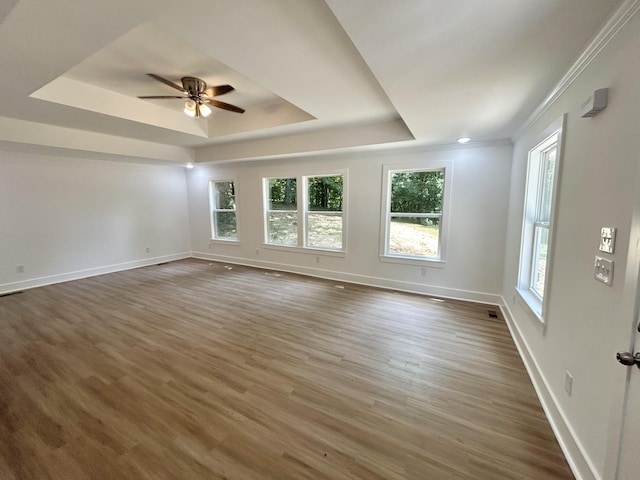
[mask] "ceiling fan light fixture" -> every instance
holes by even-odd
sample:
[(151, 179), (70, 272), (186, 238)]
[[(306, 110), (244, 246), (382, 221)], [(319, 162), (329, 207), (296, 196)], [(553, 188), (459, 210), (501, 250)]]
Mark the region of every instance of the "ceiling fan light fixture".
[(184, 111), (184, 113), (191, 117), (195, 117), (196, 115), (196, 102), (190, 99), (185, 102)]
[(208, 117), (212, 112), (211, 108), (207, 105), (204, 103), (199, 104), (200, 112), (201, 113), (203, 117)]

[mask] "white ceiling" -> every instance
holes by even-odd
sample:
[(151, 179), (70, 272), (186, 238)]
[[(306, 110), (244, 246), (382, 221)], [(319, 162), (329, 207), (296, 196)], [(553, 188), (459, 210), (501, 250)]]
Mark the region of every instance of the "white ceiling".
[[(280, 0), (137, 0), (55, 0), (5, 0), (0, 7), (0, 142), (37, 145), (169, 162), (241, 159), (388, 144), (437, 145), (453, 143), (458, 136), (471, 136), (476, 140), (508, 139), (565, 73), (618, 4), (619, 0)], [(247, 109), (243, 115), (217, 109), (209, 119), (192, 119), (183, 114), (180, 100), (140, 100), (137, 95), (171, 95), (177, 92), (144, 74), (155, 73), (180, 84), (181, 76), (198, 76), (211, 85), (231, 83), (237, 90), (219, 99)]]

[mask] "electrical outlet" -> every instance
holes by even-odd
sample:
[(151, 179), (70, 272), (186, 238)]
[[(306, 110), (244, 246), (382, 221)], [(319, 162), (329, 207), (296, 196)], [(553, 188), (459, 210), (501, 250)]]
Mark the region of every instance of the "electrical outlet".
[(25, 266), (23, 265), (17, 265), (16, 268), (16, 273), (24, 273), (25, 270)]
[(150, 253), (151, 250), (150, 247), (146, 247), (145, 250), (146, 253)]
[(260, 249), (258, 248), (257, 247), (255, 251), (256, 255), (259, 255), (260, 253)]
[(316, 263), (320, 263), (320, 258), (321, 257), (317, 256), (314, 258), (316, 259)]
[(566, 392), (570, 397), (572, 393), (572, 388), (573, 378), (570, 372), (566, 370), (565, 375), (565, 379), (564, 388)]
[(422, 267), (421, 270), (421, 276), (426, 276), (427, 272), (427, 268), (426, 267)]

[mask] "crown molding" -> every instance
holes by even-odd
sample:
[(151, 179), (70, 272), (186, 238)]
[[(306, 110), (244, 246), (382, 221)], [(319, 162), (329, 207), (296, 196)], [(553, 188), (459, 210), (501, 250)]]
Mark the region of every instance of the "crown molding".
[(624, 0), (614, 13), (610, 17), (573, 65), (552, 90), (542, 103), (538, 106), (522, 125), (519, 127), (511, 138), (514, 143), (526, 133), (533, 125), (555, 102), (569, 87), (611, 41), (626, 24), (637, 12), (640, 8), (640, 0)]

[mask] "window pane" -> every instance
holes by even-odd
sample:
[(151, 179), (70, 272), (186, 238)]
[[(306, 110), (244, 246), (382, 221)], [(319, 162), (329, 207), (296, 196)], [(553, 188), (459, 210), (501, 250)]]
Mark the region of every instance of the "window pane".
[(269, 210), (297, 210), (297, 186), (296, 178), (273, 178), (269, 180)]
[(215, 209), (228, 209), (230, 210), (235, 209), (235, 199), (234, 182), (230, 181), (226, 182), (215, 182), (215, 203), (216, 201)]
[(548, 243), (549, 229), (541, 226), (535, 226), (534, 243), (534, 250), (532, 260), (532, 270), (531, 289), (542, 298), (544, 294), (544, 288), (546, 273)]
[(442, 211), (442, 207), (444, 183), (444, 170), (436, 171), (408, 172), (396, 172), (391, 174), (391, 212), (404, 213), (434, 213)]
[(335, 249), (342, 249), (342, 230), (343, 226), (341, 214), (308, 213), (307, 218), (307, 245), (313, 247), (321, 247)]
[(271, 243), (296, 246), (298, 242), (297, 239), (297, 213), (291, 212), (268, 212), (268, 242)]
[(329, 177), (312, 177), (308, 178), (308, 211), (342, 211), (343, 195), (343, 176), (331, 176)]
[(556, 146), (551, 147), (553, 148), (543, 154), (543, 160), (541, 165), (542, 169), (541, 174), (541, 197), (537, 221), (549, 223), (551, 215), (551, 205), (555, 170), (556, 154)]
[(214, 214), (215, 228), (216, 238), (231, 239), (237, 239), (236, 214), (235, 212), (215, 212)]
[(393, 254), (416, 256), (421, 256), (431, 258), (438, 258), (440, 229), (440, 218), (396, 217), (391, 216), (388, 253)]

